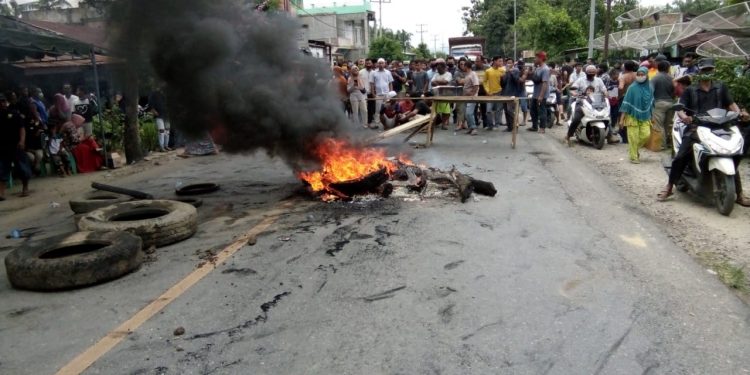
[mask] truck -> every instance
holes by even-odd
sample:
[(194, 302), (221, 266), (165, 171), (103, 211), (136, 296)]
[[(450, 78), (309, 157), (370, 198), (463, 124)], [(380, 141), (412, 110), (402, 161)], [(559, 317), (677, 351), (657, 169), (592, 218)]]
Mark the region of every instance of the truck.
[(467, 36), (462, 37), (455, 37), (449, 38), (449, 54), (455, 58), (466, 57), (473, 61), (475, 61), (479, 56), (483, 56), (485, 49), (485, 37)]

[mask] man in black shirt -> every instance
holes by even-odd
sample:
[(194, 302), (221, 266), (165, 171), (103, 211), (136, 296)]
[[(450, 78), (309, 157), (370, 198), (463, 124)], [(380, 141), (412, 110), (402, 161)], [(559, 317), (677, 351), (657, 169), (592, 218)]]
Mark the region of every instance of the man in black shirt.
[(24, 150), (25, 148), (26, 137), (23, 119), (18, 111), (10, 108), (10, 103), (3, 94), (0, 94), (0, 201), (5, 200), (5, 196), (6, 184), (9, 179), (13, 169), (15, 168), (20, 176), (22, 182), (23, 188), (21, 196), (25, 197), (29, 195), (28, 184), (31, 173), (29, 162)]
[[(697, 125), (692, 117), (697, 113), (703, 113), (715, 108), (721, 108), (740, 113), (740, 109), (732, 99), (727, 88), (720, 81), (711, 79), (714, 69), (713, 59), (706, 58), (699, 63), (700, 73), (698, 77), (699, 84), (688, 87), (681, 96), (680, 101), (684, 106), (684, 110), (677, 112), (678, 118), (689, 127), (683, 133), (681, 145), (672, 162), (668, 183), (658, 195), (658, 200), (664, 200), (673, 194), (673, 186), (680, 178), (693, 157), (693, 145), (700, 141), (695, 131)], [(739, 172), (735, 177), (737, 197), (736, 203), (746, 207), (750, 207), (750, 198), (744, 197)], [(740, 159), (736, 159), (735, 163), (737, 168)]]

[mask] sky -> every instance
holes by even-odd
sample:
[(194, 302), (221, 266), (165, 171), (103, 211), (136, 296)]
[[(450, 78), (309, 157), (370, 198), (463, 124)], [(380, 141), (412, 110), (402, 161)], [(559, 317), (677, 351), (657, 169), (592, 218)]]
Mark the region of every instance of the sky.
[[(391, 2), (382, 4), (382, 17), (384, 27), (396, 30), (405, 30), (412, 33), (412, 43), (415, 47), (420, 43), (419, 24), (425, 24), (423, 37), (430, 50), (441, 50), (447, 53), (448, 43), (448, 38), (456, 36), (462, 36), (466, 26), (461, 20), (463, 12), (461, 8), (470, 5), (470, 0), (384, 0)], [(345, 5), (361, 5), (363, 0), (304, 0), (304, 8), (310, 8), (313, 4), (317, 7), (332, 6), (335, 2), (338, 6)], [(641, 0), (641, 6), (658, 5), (664, 5), (666, 0)], [(371, 8), (376, 13), (375, 18), (379, 20), (379, 4), (372, 1)]]

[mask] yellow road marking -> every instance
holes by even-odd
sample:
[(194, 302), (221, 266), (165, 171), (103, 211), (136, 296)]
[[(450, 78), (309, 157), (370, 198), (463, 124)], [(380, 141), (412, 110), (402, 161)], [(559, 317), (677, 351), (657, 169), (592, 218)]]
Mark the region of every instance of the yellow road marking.
[(134, 331), (203, 278), (215, 269), (217, 264), (221, 264), (256, 237), (277, 221), (279, 217), (295, 204), (288, 200), (278, 205), (267, 214), (266, 218), (243, 234), (234, 242), (216, 254), (215, 262), (207, 262), (198, 267), (184, 278), (119, 326), (110, 332), (59, 370), (56, 375), (75, 375), (80, 374), (123, 340), (130, 333)]

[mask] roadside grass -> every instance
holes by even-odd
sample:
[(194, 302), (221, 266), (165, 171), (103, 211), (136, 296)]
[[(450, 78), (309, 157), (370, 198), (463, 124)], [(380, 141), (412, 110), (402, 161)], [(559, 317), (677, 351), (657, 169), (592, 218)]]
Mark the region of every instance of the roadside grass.
[(723, 283), (731, 288), (741, 292), (746, 293), (750, 291), (748, 284), (747, 276), (744, 269), (746, 265), (738, 266), (731, 263), (716, 253), (705, 252), (698, 254), (698, 257), (704, 265), (714, 272)]

